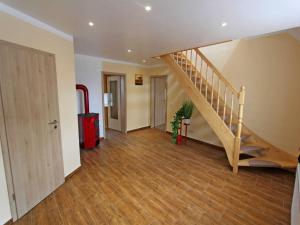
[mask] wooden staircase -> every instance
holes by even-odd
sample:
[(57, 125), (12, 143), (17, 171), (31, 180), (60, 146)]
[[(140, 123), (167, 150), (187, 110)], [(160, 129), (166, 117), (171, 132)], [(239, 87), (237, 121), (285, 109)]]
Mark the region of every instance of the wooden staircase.
[(194, 48), (161, 56), (161, 59), (165, 61), (169, 67), (173, 70), (174, 74), (184, 89), (186, 93), (193, 102), (198, 110), (214, 131), (224, 146), (228, 160), (233, 169), (233, 173), (238, 173), (238, 166), (266, 167), (295, 168), (297, 165), (297, 158), (275, 147), (261, 138), (243, 124), (243, 116), (245, 97), (245, 88), (243, 85), (238, 92), (231, 83), (227, 81), (218, 70), (203, 54), (198, 48)]

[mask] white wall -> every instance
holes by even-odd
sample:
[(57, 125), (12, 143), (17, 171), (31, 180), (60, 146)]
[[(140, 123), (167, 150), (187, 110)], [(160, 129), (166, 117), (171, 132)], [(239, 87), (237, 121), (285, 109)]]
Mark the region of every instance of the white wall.
[[(102, 63), (102, 59), (83, 55), (75, 55), (75, 66), (76, 80), (77, 84), (82, 84), (88, 87), (89, 93), (89, 100), (90, 112), (99, 113), (100, 122), (99, 125), (100, 132), (100, 136), (103, 137), (104, 128), (103, 124), (102, 105), (102, 85), (101, 81)], [(77, 93), (77, 112), (80, 113), (84, 112), (82, 98), (82, 94), (79, 90)]]

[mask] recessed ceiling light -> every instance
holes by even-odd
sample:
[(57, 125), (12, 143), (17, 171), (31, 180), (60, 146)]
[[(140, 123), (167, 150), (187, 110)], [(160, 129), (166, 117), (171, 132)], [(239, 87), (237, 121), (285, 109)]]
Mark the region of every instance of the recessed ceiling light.
[(127, 52), (130, 53), (133, 51), (130, 49), (128, 49)]
[(89, 26), (93, 27), (94, 25), (94, 23), (93, 22), (89, 22)]
[(221, 25), (222, 27), (226, 27), (227, 25), (226, 21), (225, 23), (224, 21)]
[(144, 63), (146, 63), (146, 60), (144, 59), (141, 61)]
[(145, 6), (145, 10), (147, 11), (151, 11), (152, 9), (152, 7), (150, 6)]

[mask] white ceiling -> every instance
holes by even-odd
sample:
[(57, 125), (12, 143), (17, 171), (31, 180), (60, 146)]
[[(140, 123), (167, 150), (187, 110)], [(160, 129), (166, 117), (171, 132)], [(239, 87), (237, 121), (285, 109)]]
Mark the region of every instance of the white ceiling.
[[(150, 57), (177, 50), (200, 46), (204, 44), (258, 35), (300, 26), (300, 0), (0, 0), (4, 3), (52, 26), (74, 36), (76, 53), (119, 60), (141, 63), (143, 59), (147, 59), (149, 63), (154, 63), (154, 59), (150, 60)], [(152, 11), (147, 13), (144, 9), (144, 5), (152, 5)], [(89, 20), (96, 24), (92, 29), (88, 25)], [(221, 22), (228, 22), (228, 27), (222, 27)], [(126, 52), (129, 48), (134, 51), (130, 54)]]

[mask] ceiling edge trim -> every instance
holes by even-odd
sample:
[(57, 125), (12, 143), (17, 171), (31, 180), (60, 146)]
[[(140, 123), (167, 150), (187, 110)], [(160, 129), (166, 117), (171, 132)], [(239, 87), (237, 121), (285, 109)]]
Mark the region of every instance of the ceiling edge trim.
[(129, 65), (138, 67), (147, 68), (152, 68), (161, 67), (165, 65), (162, 63), (151, 65), (145, 65), (131, 62), (119, 60), (112, 59), (108, 58), (92, 56), (87, 55), (83, 54), (75, 53), (75, 57), (84, 58), (90, 58), (95, 60), (99, 60), (101, 62), (105, 62), (118, 64)]
[(164, 65), (160, 63), (160, 64), (149, 65), (145, 65), (136, 63), (129, 62), (127, 61), (117, 60), (113, 59), (105, 58), (100, 57), (101, 60), (105, 62), (115, 63), (120, 64), (130, 65), (140, 67), (147, 68), (151, 68), (160, 67)]
[(73, 36), (57, 29), (51, 26), (32, 17), (7, 5), (0, 2), (0, 11), (15, 17), (19, 19), (37, 27), (45, 30), (52, 33), (57, 35), (65, 39), (66, 40), (74, 42), (73, 41)]

